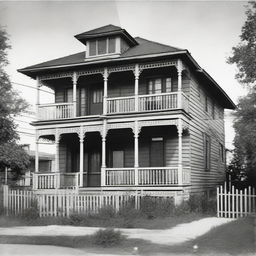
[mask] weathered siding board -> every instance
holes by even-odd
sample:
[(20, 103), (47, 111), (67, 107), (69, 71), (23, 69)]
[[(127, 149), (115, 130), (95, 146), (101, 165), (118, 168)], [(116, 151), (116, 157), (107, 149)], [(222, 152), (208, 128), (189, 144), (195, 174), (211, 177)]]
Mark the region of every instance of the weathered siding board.
[[(191, 153), (191, 181), (192, 185), (191, 190), (194, 191), (198, 191), (203, 190), (203, 188), (212, 188), (216, 185), (222, 182), (225, 174), (224, 171), (224, 163), (219, 163), (220, 160), (219, 155), (219, 143), (222, 143), (224, 146), (224, 123), (223, 119), (219, 119), (218, 110), (221, 108), (216, 101), (214, 101), (215, 107), (215, 119), (212, 118), (212, 98), (208, 94), (208, 114), (205, 110), (205, 101), (206, 93), (203, 87), (203, 85), (199, 85), (195, 78), (191, 76), (190, 85), (190, 113), (192, 118), (190, 125)], [(211, 142), (211, 147), (210, 151), (211, 156), (210, 161), (210, 171), (206, 171), (204, 168), (204, 141), (203, 136), (205, 132), (210, 136)]]
[(62, 173), (66, 171), (66, 157), (67, 155), (66, 144), (61, 141), (59, 144), (59, 169), (61, 173), (62, 171)]

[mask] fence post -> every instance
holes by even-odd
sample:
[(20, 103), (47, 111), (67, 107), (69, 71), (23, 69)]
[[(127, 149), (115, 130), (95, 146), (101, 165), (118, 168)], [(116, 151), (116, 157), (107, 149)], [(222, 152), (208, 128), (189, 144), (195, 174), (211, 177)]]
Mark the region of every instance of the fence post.
[(8, 206), (9, 201), (9, 198), (8, 193), (9, 195), (9, 190), (8, 185), (3, 185), (3, 204), (5, 211), (5, 212), (8, 217), (9, 211), (8, 212), (9, 204)]
[(217, 187), (217, 217), (221, 217), (219, 215), (219, 187)]

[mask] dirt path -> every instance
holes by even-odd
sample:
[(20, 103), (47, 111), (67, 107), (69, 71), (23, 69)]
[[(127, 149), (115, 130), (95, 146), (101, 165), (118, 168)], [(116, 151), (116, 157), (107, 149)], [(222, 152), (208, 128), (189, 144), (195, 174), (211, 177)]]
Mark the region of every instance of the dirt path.
[[(167, 245), (173, 245), (185, 242), (196, 238), (203, 235), (209, 231), (213, 228), (232, 221), (232, 219), (222, 218), (210, 217), (188, 223), (178, 225), (170, 229), (152, 229), (154, 230), (146, 229), (120, 229), (124, 235), (125, 235), (129, 238), (133, 238), (142, 239), (155, 243)], [(61, 236), (65, 235), (72, 236), (78, 236), (91, 235), (101, 228), (93, 227), (78, 227), (70, 226), (53, 225), (49, 226), (26, 226), (6, 228), (0, 228), (0, 235), (17, 236)]]

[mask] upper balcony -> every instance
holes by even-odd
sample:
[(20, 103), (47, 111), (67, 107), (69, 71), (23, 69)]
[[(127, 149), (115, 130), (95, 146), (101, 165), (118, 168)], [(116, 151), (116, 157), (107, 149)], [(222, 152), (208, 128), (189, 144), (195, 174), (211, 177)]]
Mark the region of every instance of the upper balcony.
[(79, 117), (88, 117), (92, 116), (126, 114), (181, 110), (189, 113), (189, 79), (185, 73), (177, 72), (177, 67), (172, 66), (150, 69), (139, 70), (139, 66), (137, 64), (133, 70), (125, 70), (122, 72), (110, 72), (105, 68), (101, 74), (96, 73), (89, 76), (79, 76), (74, 72), (72, 76), (73, 87), (69, 77), (62, 77), (55, 79), (43, 81), (43, 84), (53, 89), (55, 96), (54, 103), (44, 104), (40, 104), (38, 94), (37, 115), (39, 121), (67, 119)]

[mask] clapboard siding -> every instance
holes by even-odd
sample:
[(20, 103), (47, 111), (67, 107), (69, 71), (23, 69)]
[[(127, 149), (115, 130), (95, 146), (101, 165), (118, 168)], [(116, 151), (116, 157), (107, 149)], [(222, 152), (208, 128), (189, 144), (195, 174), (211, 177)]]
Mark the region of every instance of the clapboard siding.
[(59, 168), (60, 172), (65, 172), (66, 170), (66, 160), (67, 152), (66, 145), (61, 139), (59, 146)]
[[(203, 84), (199, 84), (195, 78), (191, 74), (190, 85), (190, 113), (192, 117), (190, 125), (191, 163), (191, 185), (192, 183), (191, 192), (198, 192), (206, 189), (212, 188), (223, 181), (225, 174), (225, 165), (221, 162), (219, 153), (220, 143), (224, 146), (224, 132), (223, 109), (213, 97), (205, 92)], [(206, 171), (204, 167), (204, 133), (210, 136), (211, 145), (210, 152), (210, 170)], [(205, 103), (207, 102), (208, 112), (205, 111)], [(205, 101), (207, 95), (207, 101)], [(214, 115), (212, 114), (214, 109)]]

